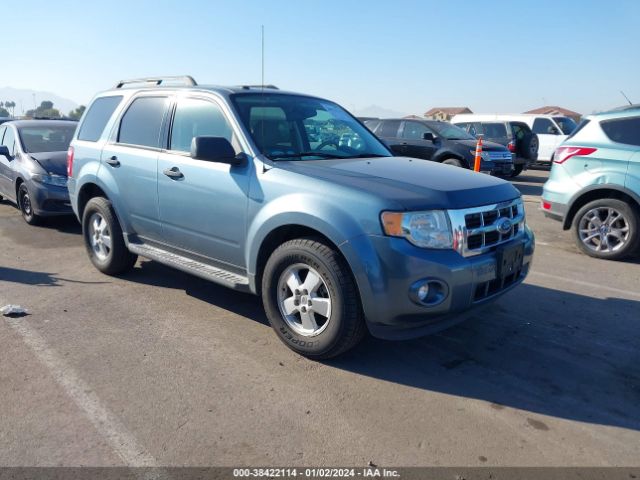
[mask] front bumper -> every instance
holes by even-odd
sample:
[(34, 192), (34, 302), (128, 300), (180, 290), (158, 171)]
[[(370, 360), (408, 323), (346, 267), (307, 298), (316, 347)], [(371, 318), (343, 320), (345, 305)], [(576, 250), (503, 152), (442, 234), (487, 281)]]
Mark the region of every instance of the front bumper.
[(513, 171), (513, 162), (492, 162), (487, 162), (485, 169), (481, 163), (481, 171), (486, 171), (493, 175), (500, 175), (498, 176), (510, 175)]
[[(414, 338), (439, 331), (461, 322), (477, 313), (477, 308), (484, 306), (521, 283), (528, 273), (534, 249), (534, 235), (527, 227), (525, 233), (515, 241), (524, 241), (524, 256), (523, 267), (517, 278), (503, 288), (496, 288), (497, 262), (495, 252), (466, 258), (452, 250), (429, 250), (416, 247), (404, 239), (381, 236), (360, 236), (342, 245), (341, 249), (351, 264), (358, 286), (369, 331), (375, 337), (389, 339), (403, 339)], [(413, 301), (410, 296), (411, 285), (426, 278), (435, 279), (447, 285), (447, 294), (440, 303), (430, 306), (421, 305)], [(480, 289), (487, 295), (478, 295)]]
[(41, 216), (50, 216), (69, 215), (73, 214), (67, 188), (39, 183), (32, 180), (27, 183), (33, 209), (36, 215)]

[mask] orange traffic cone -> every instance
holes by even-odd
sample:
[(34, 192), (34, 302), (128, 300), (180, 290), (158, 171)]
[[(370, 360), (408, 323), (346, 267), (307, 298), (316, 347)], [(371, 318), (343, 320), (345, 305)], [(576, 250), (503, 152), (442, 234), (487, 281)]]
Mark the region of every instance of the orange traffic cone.
[(480, 172), (481, 161), (482, 147), (482, 138), (481, 134), (478, 138), (475, 154), (475, 158), (474, 169), (475, 172)]

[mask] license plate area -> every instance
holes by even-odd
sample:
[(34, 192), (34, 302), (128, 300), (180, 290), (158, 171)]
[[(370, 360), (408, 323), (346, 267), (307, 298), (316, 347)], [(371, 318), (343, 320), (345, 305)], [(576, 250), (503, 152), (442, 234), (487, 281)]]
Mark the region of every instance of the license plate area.
[(513, 244), (498, 247), (496, 251), (497, 263), (496, 267), (497, 269), (496, 273), (498, 278), (502, 279), (514, 274), (522, 269), (524, 257), (524, 242), (518, 242)]

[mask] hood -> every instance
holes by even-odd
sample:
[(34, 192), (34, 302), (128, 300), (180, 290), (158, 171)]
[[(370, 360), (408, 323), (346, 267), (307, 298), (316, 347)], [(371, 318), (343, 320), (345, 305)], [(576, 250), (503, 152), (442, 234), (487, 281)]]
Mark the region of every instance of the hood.
[[(483, 141), (483, 150), (490, 151), (494, 151), (499, 150), (497, 151), (509, 150), (505, 146), (494, 142), (488, 141)], [(470, 150), (475, 150), (478, 141), (469, 139), (470, 140), (457, 140), (453, 141), (462, 145), (468, 146)]]
[(61, 152), (51, 152), (29, 153), (29, 156), (42, 166), (43, 169), (48, 173), (66, 176), (67, 172), (67, 154), (66, 150)]
[(520, 192), (508, 182), (495, 177), (461, 168), (434, 162), (403, 157), (382, 157), (378, 158), (275, 162), (276, 167), (350, 188), (357, 189), (399, 204), (408, 210), (427, 209), (453, 209), (473, 207), (510, 200), (520, 196)]

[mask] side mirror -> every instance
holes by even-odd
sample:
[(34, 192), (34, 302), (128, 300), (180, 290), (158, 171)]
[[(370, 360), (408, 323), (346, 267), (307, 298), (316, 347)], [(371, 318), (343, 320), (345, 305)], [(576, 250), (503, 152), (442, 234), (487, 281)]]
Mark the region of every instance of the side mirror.
[(434, 135), (430, 132), (425, 132), (424, 134), (423, 132), (422, 138), (423, 140), (427, 140), (433, 142), (435, 139)]
[(5, 156), (8, 160), (12, 160), (13, 158), (10, 154), (8, 147), (4, 145), (0, 145), (0, 156)]
[(195, 159), (200, 160), (220, 163), (224, 163), (232, 165), (239, 165), (243, 163), (245, 159), (245, 154), (237, 154), (229, 141), (225, 137), (203, 136), (199, 136), (192, 139), (190, 156)]

